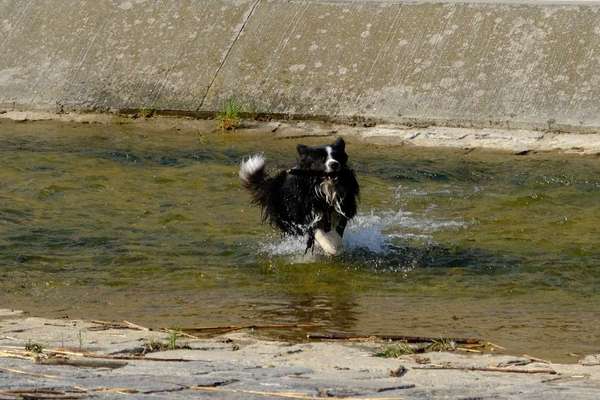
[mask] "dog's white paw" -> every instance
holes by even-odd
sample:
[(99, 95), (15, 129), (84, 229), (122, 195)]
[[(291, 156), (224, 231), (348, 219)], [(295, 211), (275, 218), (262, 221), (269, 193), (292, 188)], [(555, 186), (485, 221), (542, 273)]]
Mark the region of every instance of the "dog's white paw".
[(326, 254), (333, 256), (340, 255), (343, 251), (343, 245), (341, 236), (334, 230), (328, 231), (330, 232), (325, 232), (318, 228), (315, 232), (315, 239), (316, 241)]

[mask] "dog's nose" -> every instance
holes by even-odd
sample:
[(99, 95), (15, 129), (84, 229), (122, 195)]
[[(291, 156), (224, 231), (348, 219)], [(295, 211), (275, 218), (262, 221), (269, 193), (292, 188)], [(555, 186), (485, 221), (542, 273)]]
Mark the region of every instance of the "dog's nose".
[(334, 160), (329, 160), (326, 164), (326, 165), (330, 170), (335, 171), (339, 170), (340, 166), (340, 164), (338, 161)]

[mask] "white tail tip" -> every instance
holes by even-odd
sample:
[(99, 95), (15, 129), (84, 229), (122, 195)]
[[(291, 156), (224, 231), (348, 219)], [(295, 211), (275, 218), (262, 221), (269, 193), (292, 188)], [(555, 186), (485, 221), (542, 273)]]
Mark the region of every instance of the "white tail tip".
[(250, 177), (260, 170), (265, 167), (265, 159), (263, 154), (257, 154), (252, 156), (247, 159), (242, 161), (240, 168), (239, 175), (240, 179), (246, 182), (249, 181)]

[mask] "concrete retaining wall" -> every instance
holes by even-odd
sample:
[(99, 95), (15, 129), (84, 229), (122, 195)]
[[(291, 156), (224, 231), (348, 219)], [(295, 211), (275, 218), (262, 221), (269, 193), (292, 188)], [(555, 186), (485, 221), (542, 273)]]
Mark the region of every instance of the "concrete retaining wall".
[(440, 123), (449, 125), (579, 129), (600, 127), (600, 4), (424, 3), (385, 1), (329, 1), (235, 0), (171, 1), (0, 0), (0, 105), (1, 109), (84, 110), (143, 108), (192, 112), (211, 112), (220, 109), (225, 99), (233, 96), (255, 112), (348, 117), (359, 116), (394, 122)]

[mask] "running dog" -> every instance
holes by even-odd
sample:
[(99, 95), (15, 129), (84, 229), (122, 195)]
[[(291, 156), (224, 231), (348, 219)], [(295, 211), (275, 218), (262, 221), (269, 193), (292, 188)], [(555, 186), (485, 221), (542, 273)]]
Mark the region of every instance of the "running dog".
[(296, 166), (290, 169), (281, 171), (272, 177), (265, 172), (265, 157), (261, 154), (254, 155), (242, 161), (239, 175), (243, 186), (250, 191), (253, 203), (261, 207), (263, 220), (280, 229), (284, 235), (307, 236), (306, 252), (314, 248), (315, 241), (327, 255), (340, 255), (343, 250), (342, 238), (348, 221), (356, 215), (359, 192), (359, 186), (353, 170), (348, 167), (348, 156), (345, 151), (345, 141), (339, 137), (332, 145), (311, 147), (300, 144), (297, 147), (298, 157)]

